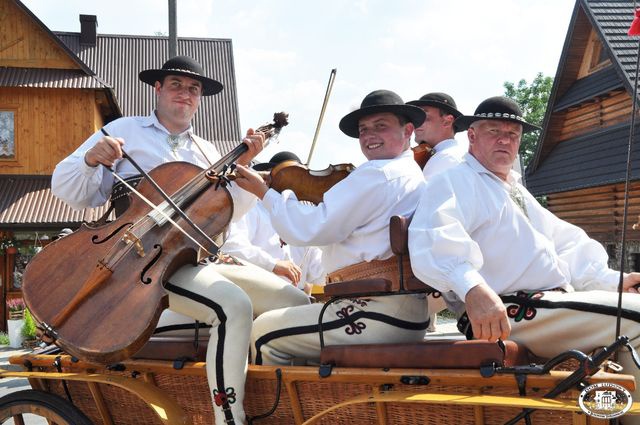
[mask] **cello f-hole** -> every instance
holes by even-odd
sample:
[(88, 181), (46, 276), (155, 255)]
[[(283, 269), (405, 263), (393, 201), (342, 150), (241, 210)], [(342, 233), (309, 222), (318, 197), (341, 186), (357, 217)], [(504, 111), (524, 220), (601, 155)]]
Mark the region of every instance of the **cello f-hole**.
[(105, 242), (109, 240), (115, 235), (121, 231), (124, 228), (132, 225), (132, 223), (126, 223), (121, 226), (115, 229), (112, 233), (108, 235), (103, 239), (100, 240), (98, 235), (94, 235), (91, 237), (91, 241), (95, 244), (100, 244)]
[(162, 246), (157, 244), (152, 247), (156, 250), (157, 250), (156, 254), (146, 266), (142, 270), (140, 275), (140, 279), (143, 284), (148, 284), (152, 283), (152, 279), (148, 277), (144, 277), (149, 269), (157, 262), (160, 257), (162, 253)]

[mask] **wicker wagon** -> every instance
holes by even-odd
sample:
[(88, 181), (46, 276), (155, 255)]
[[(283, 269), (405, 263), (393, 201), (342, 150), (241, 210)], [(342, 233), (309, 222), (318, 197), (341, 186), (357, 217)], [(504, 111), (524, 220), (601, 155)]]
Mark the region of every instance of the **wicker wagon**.
[[(318, 367), (304, 366), (273, 367), (250, 365), (246, 387), (245, 408), (249, 417), (266, 416), (252, 422), (259, 424), (503, 424), (526, 408), (537, 408), (531, 417), (534, 424), (604, 424), (609, 422), (588, 417), (580, 411), (577, 401), (579, 391), (575, 388), (552, 400), (541, 397), (570, 375), (572, 371), (555, 371), (541, 375), (528, 375), (524, 383), (513, 374), (495, 374), (490, 377), (482, 377), (487, 372), (476, 369), (369, 368), (333, 367), (329, 376), (321, 377)], [(23, 366), (24, 371), (4, 371), (1, 377), (27, 377), (33, 389), (12, 394), (0, 400), (0, 422), (12, 417), (19, 425), (23, 413), (34, 413), (58, 424), (123, 424), (214, 424), (204, 362), (177, 363), (166, 360), (134, 359), (107, 366), (79, 361), (67, 355), (35, 353), (11, 358), (10, 363)], [(635, 385), (632, 376), (599, 372), (587, 381), (617, 383), (632, 391)], [(630, 413), (640, 413), (640, 408), (634, 404)]]
[[(578, 405), (579, 383), (614, 383), (633, 391), (635, 382), (632, 376), (601, 371), (585, 379), (574, 380), (577, 364), (562, 363), (565, 370), (549, 371), (550, 367), (529, 367), (525, 349), (509, 342), (499, 344), (474, 341), (430, 341), (413, 344), (343, 346), (323, 347), (320, 366), (295, 366), (279, 367), (250, 365), (245, 391), (245, 409), (253, 424), (379, 424), (472, 424), (481, 425), (504, 424), (527, 409), (535, 409), (530, 417), (533, 424), (608, 424), (583, 414)], [(153, 337), (134, 359), (109, 365), (80, 361), (64, 354), (42, 352), (10, 358), (10, 363), (24, 367), (22, 372), (8, 371), (0, 372), (0, 377), (28, 377), (32, 389), (8, 395), (0, 399), (0, 424), (11, 417), (17, 425), (23, 423), (24, 414), (31, 413), (47, 418), (51, 423), (81, 425), (214, 424), (212, 405), (204, 364), (206, 341)], [(402, 294), (429, 291), (429, 287), (413, 277), (407, 257), (407, 219), (395, 216), (391, 221), (391, 247), (397, 258), (398, 267), (387, 276), (357, 276), (358, 280), (328, 286), (326, 293), (333, 297), (328, 302), (347, 297)], [(567, 390), (552, 399), (543, 397), (568, 381)], [(577, 357), (587, 369), (594, 369), (591, 357)], [(640, 403), (634, 403), (628, 414), (640, 414)], [(555, 359), (546, 364), (555, 366), (560, 360)]]

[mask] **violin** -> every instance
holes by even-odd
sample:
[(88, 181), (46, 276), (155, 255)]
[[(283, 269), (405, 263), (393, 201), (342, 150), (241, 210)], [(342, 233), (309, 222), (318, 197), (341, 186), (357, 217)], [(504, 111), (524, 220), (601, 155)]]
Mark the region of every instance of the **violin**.
[(417, 162), (421, 169), (425, 169), (424, 168), (427, 162), (433, 154), (433, 150), (427, 143), (422, 143), (412, 148), (411, 148), (413, 152), (414, 156), (414, 160)]
[[(225, 229), (231, 218), (233, 210), (231, 195), (219, 182), (223, 171), (249, 148), (243, 142), (206, 170), (187, 162), (169, 162), (154, 168), (137, 186), (138, 198), (131, 195), (131, 203), (124, 213), (112, 222), (91, 226), (83, 224), (76, 232), (50, 243), (30, 261), (23, 275), (23, 297), (42, 332), (66, 351), (83, 360), (105, 363), (118, 362), (136, 353), (153, 333), (161, 313), (168, 305), (168, 296), (164, 288), (165, 281), (182, 266), (199, 262), (198, 251), (202, 248), (215, 252), (207, 235), (218, 235)], [(277, 134), (288, 123), (286, 113), (274, 114), (274, 122), (257, 129), (268, 139)], [(152, 208), (143, 199), (155, 204)]]
[(268, 175), (263, 175), (266, 184), (275, 190), (281, 192), (286, 189), (292, 190), (296, 195), (297, 199), (301, 201), (308, 201), (317, 205), (322, 202), (324, 193), (326, 192), (337, 183), (347, 177), (356, 167), (351, 164), (347, 164), (329, 165), (325, 170), (311, 170), (307, 167), (295, 161), (284, 161), (273, 168)]

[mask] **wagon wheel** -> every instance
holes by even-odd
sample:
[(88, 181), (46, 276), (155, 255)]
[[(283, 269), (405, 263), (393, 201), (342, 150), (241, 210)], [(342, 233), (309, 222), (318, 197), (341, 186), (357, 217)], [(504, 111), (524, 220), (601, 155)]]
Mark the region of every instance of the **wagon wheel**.
[(12, 418), (15, 425), (29, 425), (33, 423), (42, 423), (42, 419), (34, 419), (39, 418), (46, 419), (48, 424), (65, 425), (94, 425), (80, 410), (65, 399), (55, 395), (40, 391), (32, 390), (23, 390), (6, 395), (0, 399), (0, 424), (4, 424)]

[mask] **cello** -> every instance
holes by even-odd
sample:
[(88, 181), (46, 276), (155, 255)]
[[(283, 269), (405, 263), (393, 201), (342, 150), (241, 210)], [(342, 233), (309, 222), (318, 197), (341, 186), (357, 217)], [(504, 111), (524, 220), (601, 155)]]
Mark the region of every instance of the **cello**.
[[(94, 226), (83, 225), (76, 232), (50, 243), (29, 262), (23, 277), (23, 297), (40, 329), (59, 346), (69, 353), (83, 360), (108, 363), (120, 361), (136, 353), (153, 333), (162, 310), (168, 307), (168, 296), (164, 288), (165, 281), (182, 266), (199, 262), (198, 251), (202, 248), (215, 252), (218, 248), (210, 246), (208, 235), (219, 235), (229, 222), (233, 211), (231, 195), (221, 182), (226, 168), (249, 149), (243, 142), (206, 170), (186, 162), (165, 163), (151, 170), (135, 189), (142, 197), (132, 197), (128, 209), (114, 221)], [(273, 122), (256, 130), (265, 134), (265, 141), (276, 134), (287, 124), (287, 113), (276, 113)], [(200, 232), (194, 232), (188, 225), (189, 220)], [(182, 210), (177, 217), (172, 203)], [(165, 201), (161, 191), (171, 198)], [(155, 207), (148, 205), (149, 200)]]

